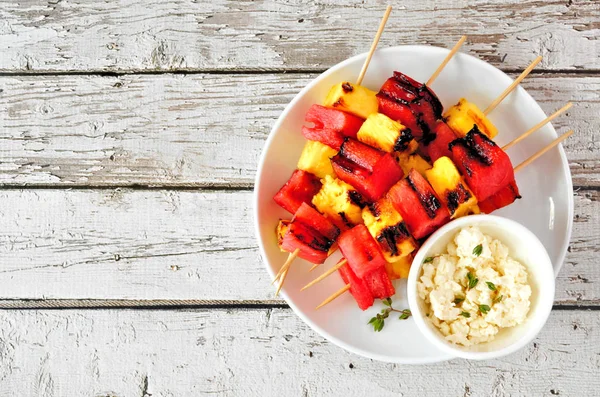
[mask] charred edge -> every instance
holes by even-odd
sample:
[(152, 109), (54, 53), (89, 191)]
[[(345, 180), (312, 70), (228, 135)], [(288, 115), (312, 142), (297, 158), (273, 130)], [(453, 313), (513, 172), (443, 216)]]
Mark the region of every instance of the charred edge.
[(350, 201), (360, 207), (361, 209), (368, 205), (368, 203), (359, 192), (355, 190), (350, 190), (352, 191), (348, 191), (348, 197)]
[(341, 98), (340, 97), (337, 101), (332, 104), (332, 107), (343, 107), (344, 105), (343, 99)]
[(349, 93), (353, 91), (354, 88), (353, 87), (350, 82), (345, 82), (342, 84), (342, 88), (345, 93)]
[(404, 128), (404, 129), (399, 131), (399, 135), (394, 145), (393, 149), (397, 152), (401, 152), (405, 151), (408, 147), (413, 138), (412, 131), (408, 128)]
[[(347, 143), (350, 139), (350, 137), (345, 137), (341, 146), (340, 145), (339, 155), (340, 155), (345, 158), (347, 157), (346, 154), (347, 154), (346, 151), (347, 151), (346, 146)], [(338, 156), (334, 156), (334, 158), (336, 157)]]
[(467, 201), (472, 197), (468, 190), (466, 190), (463, 184), (459, 183), (456, 189), (447, 193), (448, 207), (452, 215), (459, 206), (459, 205)]
[(441, 208), (441, 204), (437, 198), (430, 192), (424, 194), (417, 189), (414, 183), (410, 174), (406, 179), (410, 186), (417, 195), (426, 213), (430, 219), (434, 219), (436, 215), (437, 209)]
[(316, 231), (316, 230), (309, 226), (302, 223), (302, 225), (306, 228), (308, 233), (312, 239), (311, 241), (307, 241), (307, 239), (303, 233), (296, 233), (295, 228), (289, 231), (301, 242), (305, 244), (309, 247), (315, 250), (324, 252), (328, 252), (335, 241), (328, 239), (324, 236), (320, 239), (317, 237), (321, 234)]
[(522, 197), (519, 193), (518, 188), (515, 182), (513, 180), (513, 183), (509, 184), (509, 186), (514, 196), (515, 196), (515, 200), (517, 199), (521, 199)]
[(472, 129), (468, 132), (466, 136), (463, 138), (472, 157), (479, 159), (483, 163), (488, 166), (492, 165), (493, 161), (487, 154), (481, 144), (477, 143), (475, 139), (476, 136), (481, 138), (484, 144), (492, 147), (496, 146), (494, 142), (489, 139), (484, 133), (483, 135), (475, 124)]
[(426, 85), (422, 85), (420, 91), (423, 97), (432, 107), (436, 119), (440, 119), (442, 117), (443, 107), (441, 103), (437, 97)]
[(422, 117), (424, 115), (421, 113), (419, 113), (417, 117), (417, 123), (423, 132), (423, 136), (426, 136), (431, 134), (432, 133), (430, 128), (428, 124), (424, 121)]
[(341, 218), (343, 223), (349, 228), (352, 228), (353, 226), (353, 225), (348, 219), (345, 213), (345, 212), (341, 211), (343, 212), (339, 212), (338, 214)]
[(374, 217), (379, 217), (381, 214), (381, 212), (378, 204), (376, 203), (378, 202), (374, 202), (372, 203), (368, 203), (367, 205), (369, 210)]
[(332, 158), (331, 157), (331, 162), (342, 169), (343, 170), (349, 173), (353, 173), (354, 169), (351, 165), (352, 163), (347, 158), (342, 155), (341, 150), (337, 155)]
[(392, 256), (398, 256), (400, 253), (397, 247), (397, 244), (406, 239), (410, 237), (403, 221), (398, 224), (384, 228), (377, 237), (377, 241), (385, 247), (387, 247), (387, 251), (389, 251)]

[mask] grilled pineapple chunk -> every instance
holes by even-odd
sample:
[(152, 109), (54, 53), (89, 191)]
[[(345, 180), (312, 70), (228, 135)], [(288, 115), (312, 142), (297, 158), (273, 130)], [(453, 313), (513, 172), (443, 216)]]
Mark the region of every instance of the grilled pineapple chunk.
[(320, 191), (313, 197), (312, 202), (316, 208), (339, 227), (343, 229), (362, 223), (360, 200), (362, 199), (352, 186), (338, 179), (328, 175), (321, 181), (323, 184)]
[(413, 254), (409, 254), (400, 258), (395, 262), (386, 262), (385, 267), (386, 267), (386, 271), (391, 280), (404, 278), (408, 278), (408, 276), (412, 262), (414, 258)]
[(337, 151), (324, 144), (317, 141), (308, 141), (305, 145), (297, 164), (298, 169), (309, 172), (315, 175), (319, 178), (325, 178), (326, 175), (335, 176), (330, 159), (336, 155)]
[(378, 109), (378, 101), (376, 97), (376, 92), (370, 90), (364, 87), (348, 82), (343, 82), (333, 86), (325, 99), (324, 106), (329, 107), (348, 112), (364, 119), (366, 119), (370, 114), (377, 113)]
[(398, 122), (381, 113), (376, 113), (369, 116), (362, 125), (357, 134), (358, 140), (364, 143), (389, 153), (393, 152), (412, 153), (417, 150), (418, 144), (412, 135), (410, 130)]
[(418, 172), (424, 177), (426, 178), (425, 171), (432, 168), (431, 164), (418, 154), (413, 154), (409, 155), (402, 153), (396, 156), (396, 160), (401, 167), (406, 176), (413, 168)]
[(498, 131), (496, 127), (491, 122), (475, 104), (469, 102), (465, 99), (461, 98), (458, 103), (449, 109), (444, 116), (444, 119), (450, 128), (460, 137), (464, 137), (473, 127), (476, 124), (480, 131), (492, 140), (497, 135)]
[(436, 192), (447, 206), (451, 214), (452, 219), (473, 213), (479, 213), (479, 209), (477, 205), (477, 199), (473, 193), (465, 183), (451, 159), (444, 156), (436, 160), (430, 170), (425, 171), (426, 177)]
[(406, 256), (416, 249), (417, 246), (415, 241), (408, 232), (401, 216), (395, 209), (391, 201), (384, 197), (371, 205), (365, 207), (362, 212), (362, 217), (365, 225), (374, 239), (378, 241), (387, 262), (393, 262), (400, 261), (402, 257)]
[(282, 252), (287, 252), (281, 248), (282, 242), (291, 222), (292, 221), (286, 220), (284, 220), (280, 219), (277, 226), (276, 233), (279, 247)]

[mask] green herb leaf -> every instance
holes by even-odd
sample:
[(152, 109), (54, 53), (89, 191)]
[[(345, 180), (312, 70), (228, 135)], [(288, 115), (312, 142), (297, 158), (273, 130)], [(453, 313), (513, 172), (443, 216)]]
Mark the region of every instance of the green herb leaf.
[(497, 303), (501, 301), (502, 301), (503, 297), (503, 295), (500, 295), (494, 299), (493, 302), (493, 303)]
[(476, 257), (479, 257), (481, 255), (482, 251), (482, 245), (480, 244), (475, 247), (474, 248), (472, 252)]
[(459, 314), (466, 318), (470, 318), (471, 316), (472, 315), (468, 312), (464, 311)]
[(459, 297), (455, 298), (453, 302), (455, 305), (459, 305), (461, 303), (466, 299), (464, 298)]
[(479, 280), (470, 272), (468, 272), (467, 274), (468, 284), (467, 282), (468, 289), (470, 289), (474, 288), (477, 284)]
[(496, 287), (494, 283), (487, 281), (486, 283), (489, 289), (493, 291), (496, 291)]
[(423, 260), (423, 264), (432, 262), (434, 259), (434, 257), (428, 257)]
[(490, 311), (490, 307), (487, 305), (479, 305), (479, 309), (481, 312), (481, 313), (485, 314), (489, 312)]
[(392, 302), (391, 298), (387, 297), (389, 298), (384, 299), (382, 302), (385, 306), (391, 307)]
[(373, 324), (376, 320), (377, 322), (377, 318), (376, 317), (372, 317), (374, 318), (371, 318), (369, 322), (367, 323), (369, 324)]
[(412, 314), (410, 310), (408, 309), (404, 309), (406, 310), (403, 310), (401, 315), (399, 317), (400, 320), (404, 320), (409, 318), (411, 315)]

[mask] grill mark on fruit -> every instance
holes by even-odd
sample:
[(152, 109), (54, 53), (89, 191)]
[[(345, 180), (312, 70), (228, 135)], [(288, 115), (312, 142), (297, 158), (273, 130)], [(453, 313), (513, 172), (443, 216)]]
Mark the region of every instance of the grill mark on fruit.
[(378, 217), (381, 215), (381, 211), (377, 202), (375, 202), (367, 204), (369, 210), (374, 217)]
[(387, 227), (381, 230), (376, 240), (385, 247), (387, 247), (387, 251), (389, 251), (392, 256), (396, 256), (400, 254), (400, 253), (397, 247), (397, 244), (410, 237), (410, 236), (404, 222), (403, 221), (395, 225)]
[(350, 161), (347, 158), (343, 157), (341, 152), (334, 156), (330, 161), (343, 170), (349, 173), (353, 173), (354, 169), (351, 165)]
[(404, 128), (404, 129), (399, 131), (400, 133), (393, 147), (394, 151), (399, 152), (405, 151), (408, 147), (410, 143), (413, 139), (412, 131), (408, 128)]
[[(487, 154), (487, 152), (482, 144), (486, 144), (490, 146), (496, 145), (492, 141), (487, 138), (484, 134), (479, 131), (477, 125), (474, 125), (472, 129), (468, 132), (466, 136), (463, 138), (469, 151), (473, 158), (477, 158), (486, 165), (491, 165), (493, 161)], [(481, 137), (483, 141), (481, 145), (475, 141), (475, 136)]]
[(345, 93), (349, 93), (353, 91), (353, 87), (349, 82), (345, 82), (342, 84), (342, 88)]
[(350, 201), (360, 207), (361, 209), (365, 207), (368, 203), (359, 192), (355, 190), (350, 190), (352, 191), (348, 191), (348, 197)]
[(412, 179), (410, 174), (406, 179), (409, 185), (418, 196), (423, 208), (430, 219), (434, 219), (436, 215), (437, 210), (441, 208), (441, 204), (437, 198), (430, 192), (424, 194), (417, 189)]
[(332, 105), (334, 108), (337, 107), (342, 107), (344, 106), (344, 102), (342, 98), (339, 98), (337, 101), (332, 104)]
[(466, 189), (462, 183), (460, 183), (455, 190), (449, 191), (446, 196), (448, 204), (447, 205), (449, 209), (452, 215), (458, 207), (463, 203), (467, 202), (471, 197), (470, 192)]
[(347, 227), (351, 228), (353, 225), (348, 219), (345, 213), (345, 212), (341, 211), (343, 212), (339, 212), (338, 215), (340, 216), (342, 221)]

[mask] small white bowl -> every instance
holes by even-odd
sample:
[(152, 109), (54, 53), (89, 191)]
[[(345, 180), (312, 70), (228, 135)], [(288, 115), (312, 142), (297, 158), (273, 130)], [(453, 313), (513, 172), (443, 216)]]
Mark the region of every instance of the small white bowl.
[[(550, 259), (543, 245), (531, 231), (516, 221), (492, 215), (475, 215), (460, 218), (445, 225), (428, 238), (416, 255), (409, 274), (407, 286), (408, 302), (417, 326), (429, 341), (441, 350), (456, 357), (479, 360), (496, 358), (513, 353), (532, 341), (542, 328), (550, 314), (554, 302), (555, 283), (553, 267)], [(419, 297), (417, 291), (417, 282), (421, 275), (424, 258), (445, 252), (447, 245), (461, 229), (469, 226), (477, 226), (486, 234), (498, 239), (508, 247), (510, 256), (519, 261), (526, 267), (529, 275), (528, 280), (532, 290), (530, 310), (524, 323), (514, 327), (502, 329), (492, 341), (468, 347), (455, 344), (446, 340), (439, 330), (425, 317), (427, 306)]]

